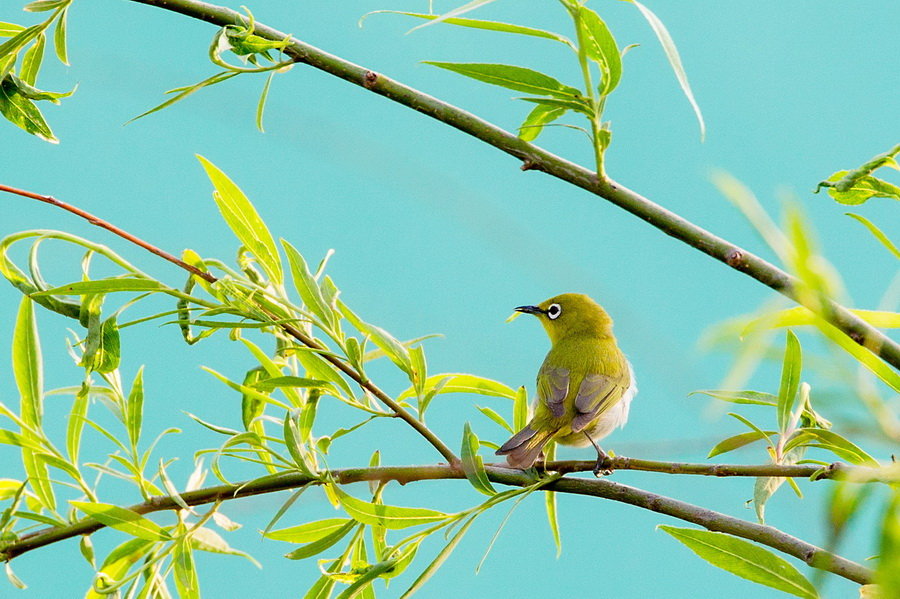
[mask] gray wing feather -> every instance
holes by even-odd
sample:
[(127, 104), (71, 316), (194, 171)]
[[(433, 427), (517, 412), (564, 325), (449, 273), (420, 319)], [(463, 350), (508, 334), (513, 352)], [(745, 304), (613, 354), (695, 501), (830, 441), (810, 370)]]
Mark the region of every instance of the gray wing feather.
[(568, 369), (543, 366), (538, 374), (538, 398), (547, 405), (554, 417), (561, 417), (564, 413), (564, 401), (569, 391), (570, 378)]
[(580, 431), (592, 421), (615, 404), (620, 399), (625, 388), (617, 380), (607, 376), (598, 374), (587, 374), (582, 381), (574, 401), (576, 412), (571, 427), (574, 432)]

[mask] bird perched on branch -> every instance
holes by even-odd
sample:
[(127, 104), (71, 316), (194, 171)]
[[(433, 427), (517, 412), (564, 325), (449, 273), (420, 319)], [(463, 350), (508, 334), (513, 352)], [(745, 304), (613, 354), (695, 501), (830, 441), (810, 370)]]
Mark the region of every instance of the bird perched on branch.
[(510, 466), (523, 469), (531, 467), (539, 457), (544, 446), (551, 441), (567, 445), (582, 446), (593, 445), (599, 455), (593, 474), (609, 473), (604, 467), (608, 457), (596, 442), (627, 422), (630, 403), (637, 390), (631, 366), (619, 348), (612, 331), (612, 320), (602, 307), (587, 295), (568, 293), (553, 297), (537, 305), (516, 307), (515, 312), (535, 315), (539, 319), (551, 340), (551, 347), (537, 375), (537, 390), (531, 421), (498, 449), (497, 455), (505, 455)]

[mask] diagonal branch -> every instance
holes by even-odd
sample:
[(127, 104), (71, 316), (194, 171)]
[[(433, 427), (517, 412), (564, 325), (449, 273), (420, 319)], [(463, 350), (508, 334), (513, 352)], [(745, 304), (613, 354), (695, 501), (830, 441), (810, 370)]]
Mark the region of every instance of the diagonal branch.
[[(0, 192), (6, 192), (46, 203), (61, 208), (82, 218), (91, 224), (98, 226), (154, 254), (211, 283), (218, 281), (215, 276), (183, 261), (171, 254), (86, 211), (52, 197), (0, 184)], [(344, 361), (328, 352), (322, 352), (320, 356), (337, 368), (361, 387), (373, 395), (421, 435), (452, 465), (459, 465), (459, 460), (448, 446), (421, 421), (411, 414), (385, 392)], [(313, 349), (323, 350), (327, 349), (313, 338), (288, 323), (281, 322), (279, 318), (272, 316), (273, 322), (288, 334), (302, 344)]]
[[(707, 529), (745, 538), (766, 545), (803, 561), (812, 567), (831, 572), (860, 584), (869, 584), (874, 574), (867, 568), (774, 528), (746, 521), (695, 505), (609, 480), (563, 477), (544, 486), (540, 490), (592, 496), (617, 501), (660, 513), (702, 526)], [(299, 473), (285, 473), (240, 483), (211, 487), (183, 493), (180, 498), (188, 505), (196, 506), (323, 483), (325, 479)], [(416, 481), (466, 478), (459, 468), (442, 464), (438, 465), (356, 468), (330, 471), (331, 478), (339, 484), (367, 481), (397, 481), (403, 484)], [(86, 517), (65, 526), (42, 529), (0, 547), (0, 560), (8, 561), (23, 553), (73, 537), (92, 534), (106, 526), (91, 517)], [(484, 468), (488, 478), (495, 483), (522, 487), (531, 485), (536, 481), (528, 472), (490, 465)], [(139, 514), (181, 509), (172, 497), (160, 496), (127, 508)], [(758, 473), (772, 474), (771, 465), (753, 466), (717, 465), (724, 470), (745, 468), (746, 476), (755, 467)], [(807, 476), (804, 467), (781, 466), (781, 476)], [(584, 462), (585, 468), (593, 468), (595, 462)], [(575, 463), (559, 462), (571, 466)], [(692, 466), (712, 466), (699, 464)]]
[[(778, 267), (683, 218), (609, 178), (598, 179), (595, 173), (520, 139), (516, 136), (474, 115), (368, 69), (337, 57), (268, 26), (257, 22), (254, 33), (273, 41), (291, 40), (284, 52), (295, 60), (321, 70), (413, 109), (475, 137), (523, 161), (523, 170), (539, 170), (603, 198), (647, 222), (660, 230), (815, 311), (822, 310), (825, 319), (852, 339), (900, 370), (900, 345), (838, 303), (828, 299), (821, 308), (798, 292), (798, 280)], [(130, 0), (164, 9), (221, 26), (233, 24), (249, 25), (245, 16), (230, 9), (194, 0)]]

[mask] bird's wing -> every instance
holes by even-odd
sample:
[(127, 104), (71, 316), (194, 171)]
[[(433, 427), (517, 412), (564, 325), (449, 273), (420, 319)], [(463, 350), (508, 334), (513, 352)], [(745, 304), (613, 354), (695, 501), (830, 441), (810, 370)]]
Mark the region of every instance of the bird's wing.
[(576, 414), (571, 425), (573, 433), (581, 430), (618, 402), (622, 397), (628, 386), (627, 381), (620, 377), (612, 377), (600, 374), (587, 374), (581, 382), (574, 402)]
[(546, 404), (553, 416), (558, 418), (564, 415), (564, 401), (568, 393), (569, 389), (570, 374), (568, 369), (543, 365), (539, 372), (537, 379), (537, 391), (538, 401)]

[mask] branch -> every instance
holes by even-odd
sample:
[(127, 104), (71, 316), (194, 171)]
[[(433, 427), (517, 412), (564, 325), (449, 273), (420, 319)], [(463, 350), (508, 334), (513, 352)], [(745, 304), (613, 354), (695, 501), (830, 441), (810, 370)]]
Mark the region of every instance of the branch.
[[(703, 526), (707, 529), (745, 538), (766, 545), (803, 561), (812, 567), (828, 571), (861, 584), (870, 584), (874, 576), (870, 569), (794, 537), (772, 527), (753, 523), (654, 493), (608, 480), (564, 477), (542, 486), (541, 490), (593, 496), (629, 504)], [(323, 479), (299, 473), (286, 473), (235, 484), (223, 485), (182, 493), (181, 497), (187, 505), (196, 506), (323, 483)], [(369, 481), (397, 481), (401, 484), (417, 481), (466, 478), (460, 469), (446, 465), (426, 465), (340, 469), (329, 472), (334, 481), (339, 484)], [(27, 535), (0, 548), (0, 559), (8, 561), (26, 552), (66, 539), (95, 532), (106, 526), (88, 516), (65, 526), (46, 528)], [(484, 467), (489, 479), (499, 484), (523, 487), (533, 484), (535, 480), (528, 472), (492, 465)], [(127, 508), (139, 514), (182, 509), (171, 497), (159, 496)], [(723, 471), (756, 468), (758, 472), (771, 472), (771, 465), (755, 466), (719, 465)], [(781, 474), (793, 476), (803, 475), (790, 466), (784, 466)], [(580, 462), (553, 462), (554, 465), (574, 466)], [(594, 462), (581, 462), (587, 470), (593, 468)], [(702, 464), (682, 466), (707, 466)]]
[[(752, 253), (713, 234), (609, 178), (598, 179), (595, 173), (520, 139), (516, 136), (476, 116), (382, 75), (323, 51), (266, 25), (255, 22), (255, 33), (271, 41), (291, 40), (283, 51), (297, 61), (321, 70), (413, 109), (475, 137), (522, 161), (524, 170), (539, 170), (599, 196), (640, 218), (658, 229), (773, 289), (814, 311), (821, 311), (824, 318), (854, 341), (882, 358), (900, 371), (900, 345), (838, 303), (828, 299), (821, 307), (798, 292), (798, 279)], [(220, 26), (235, 24), (249, 25), (246, 17), (230, 9), (194, 0), (130, 0), (178, 13)]]
[[(213, 275), (183, 261), (171, 254), (86, 211), (52, 197), (31, 192), (0, 184), (0, 190), (53, 205), (70, 212), (86, 220), (91, 224), (98, 226), (158, 256), (211, 283), (217, 282), (218, 278)], [(339, 358), (326, 351), (320, 353), (320, 357), (326, 360), (354, 381), (361, 387), (372, 394), (421, 435), (452, 465), (459, 465), (459, 460), (451, 450), (422, 422), (416, 418), (396, 402), (386, 393)], [(276, 324), (289, 335), (304, 345), (313, 349), (326, 350), (328, 349), (292, 325), (282, 322), (277, 317), (270, 315)]]

